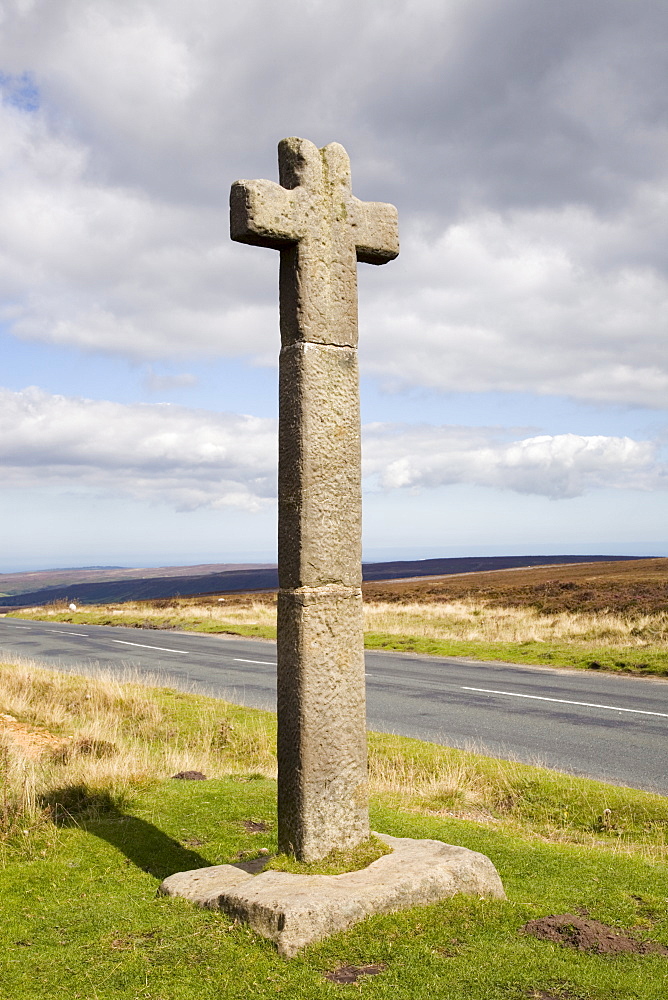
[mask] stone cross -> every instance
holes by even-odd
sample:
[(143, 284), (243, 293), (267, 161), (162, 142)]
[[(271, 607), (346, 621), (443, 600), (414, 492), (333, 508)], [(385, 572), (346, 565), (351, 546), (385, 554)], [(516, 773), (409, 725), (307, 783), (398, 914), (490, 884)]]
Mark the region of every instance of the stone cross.
[(393, 205), (360, 201), (352, 195), (349, 158), (343, 147), (335, 142), (321, 149), (301, 138), (286, 138), (278, 144), (280, 184), (265, 180), (237, 181), (231, 189), (231, 238), (236, 241), (279, 249), (280, 261), (279, 490), (278, 701), (278, 848), (303, 860), (317, 860), (333, 850), (351, 848), (369, 836), (361, 570), (361, 482), (359, 388), (357, 358), (357, 260), (380, 265), (398, 256), (397, 212)]

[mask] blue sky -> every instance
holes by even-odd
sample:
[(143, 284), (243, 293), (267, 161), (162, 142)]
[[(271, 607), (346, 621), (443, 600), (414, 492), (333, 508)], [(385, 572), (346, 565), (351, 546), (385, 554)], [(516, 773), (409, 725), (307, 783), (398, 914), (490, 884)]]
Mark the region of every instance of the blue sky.
[(399, 209), (402, 254), (383, 268), (359, 267), (366, 559), (472, 554), (603, 553), (668, 555), (666, 531), (667, 352), (666, 201), (668, 167), (666, 9), (651, 0), (537, 4), (531, 0), (284, 0), (250, 0), (232, 9), (209, 0), (10, 1), (3, 5), (0, 81), (3, 148), (0, 152), (0, 462), (2, 466), (0, 571), (82, 565), (159, 565), (275, 559), (277, 253), (229, 242), (227, 211), (229, 186), (237, 177), (276, 177), (276, 143), (287, 134), (343, 143), (351, 156), (354, 192), (362, 199), (393, 201)]

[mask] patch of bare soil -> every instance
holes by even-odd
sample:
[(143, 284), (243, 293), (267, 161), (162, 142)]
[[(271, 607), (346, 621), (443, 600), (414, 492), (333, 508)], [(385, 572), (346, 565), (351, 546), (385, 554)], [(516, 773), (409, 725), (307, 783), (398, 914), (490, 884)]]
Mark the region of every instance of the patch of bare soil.
[(244, 828), (247, 833), (256, 834), (254, 833), (264, 832), (268, 829), (267, 824), (261, 821), (245, 820), (243, 824)]
[(42, 727), (34, 727), (18, 721), (15, 717), (8, 714), (0, 714), (0, 737), (17, 749), (25, 756), (32, 759), (38, 759), (46, 753), (53, 754), (66, 750), (71, 745), (72, 737), (57, 736)]
[(659, 954), (668, 956), (668, 947), (653, 941), (640, 941), (607, 925), (583, 916), (565, 914), (552, 915), (530, 921), (521, 928), (521, 932), (534, 936), (540, 939), (582, 951), (611, 955), (616, 954)]
[(187, 780), (207, 780), (205, 775), (201, 772), (190, 770), (179, 772), (171, 777), (172, 779)]
[(530, 1000), (575, 1000), (573, 993), (547, 991), (538, 989), (540, 990), (533, 990), (527, 995)]
[(110, 949), (123, 951), (132, 950), (138, 945), (149, 943), (158, 936), (158, 931), (153, 931), (130, 934), (125, 937), (114, 939), (110, 945)]
[(324, 974), (325, 978), (335, 983), (342, 984), (347, 984), (355, 982), (362, 976), (371, 976), (376, 975), (384, 971), (387, 967), (385, 962), (361, 966), (345, 965)]

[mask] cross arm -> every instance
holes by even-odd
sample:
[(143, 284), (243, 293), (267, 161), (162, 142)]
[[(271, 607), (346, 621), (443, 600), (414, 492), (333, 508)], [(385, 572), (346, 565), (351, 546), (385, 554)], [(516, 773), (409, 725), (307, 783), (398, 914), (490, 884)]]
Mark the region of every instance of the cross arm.
[(296, 242), (300, 239), (296, 218), (295, 194), (275, 182), (264, 180), (238, 180), (232, 186), (230, 196), (230, 234), (232, 239), (239, 242), (279, 249)]
[(353, 197), (354, 209), (353, 229), (355, 234), (357, 261), (380, 265), (397, 258), (399, 251), (398, 216), (396, 207), (388, 203), (365, 202)]

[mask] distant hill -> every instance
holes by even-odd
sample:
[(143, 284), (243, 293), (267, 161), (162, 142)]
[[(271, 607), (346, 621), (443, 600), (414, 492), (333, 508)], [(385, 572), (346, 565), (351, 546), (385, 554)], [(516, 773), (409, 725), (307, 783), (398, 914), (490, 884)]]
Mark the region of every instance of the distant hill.
[[(165, 568), (157, 570), (82, 570), (44, 571), (44, 576), (67, 574), (68, 579), (32, 590), (10, 593), (6, 581), (13, 576), (15, 587), (19, 585), (18, 577), (38, 577), (42, 574), (0, 574), (0, 611), (64, 601), (81, 604), (118, 603), (130, 601), (163, 599), (180, 596), (275, 589), (278, 585), (277, 568), (272, 566), (218, 564)], [(573, 555), (553, 556), (520, 556), (471, 557), (366, 563), (363, 567), (364, 581), (374, 581), (459, 574), (537, 566), (632, 560), (645, 557), (593, 555)]]
[(538, 555), (532, 556), (465, 557), (457, 558), (442, 558), (408, 561), (369, 563), (363, 566), (364, 581), (398, 579), (413, 577), (436, 576), (520, 568), (535, 566), (620, 561), (649, 557), (618, 556), (612, 555), (563, 555), (553, 556)]
[(368, 581), (364, 586), (364, 600), (410, 604), (470, 600), (494, 607), (529, 607), (543, 614), (557, 614), (562, 612), (632, 614), (654, 615), (668, 611), (668, 557), (613, 561), (534, 566), (500, 570), (485, 570), (474, 573)]
[(275, 564), (254, 563), (199, 564), (187, 566), (148, 568), (132, 568), (109, 566), (93, 566), (73, 568), (65, 568), (6, 574), (0, 574), (0, 597), (39, 593), (47, 589), (68, 587), (74, 585), (127, 580), (131, 581), (160, 578), (196, 577), (216, 573), (254, 569), (274, 568)]

